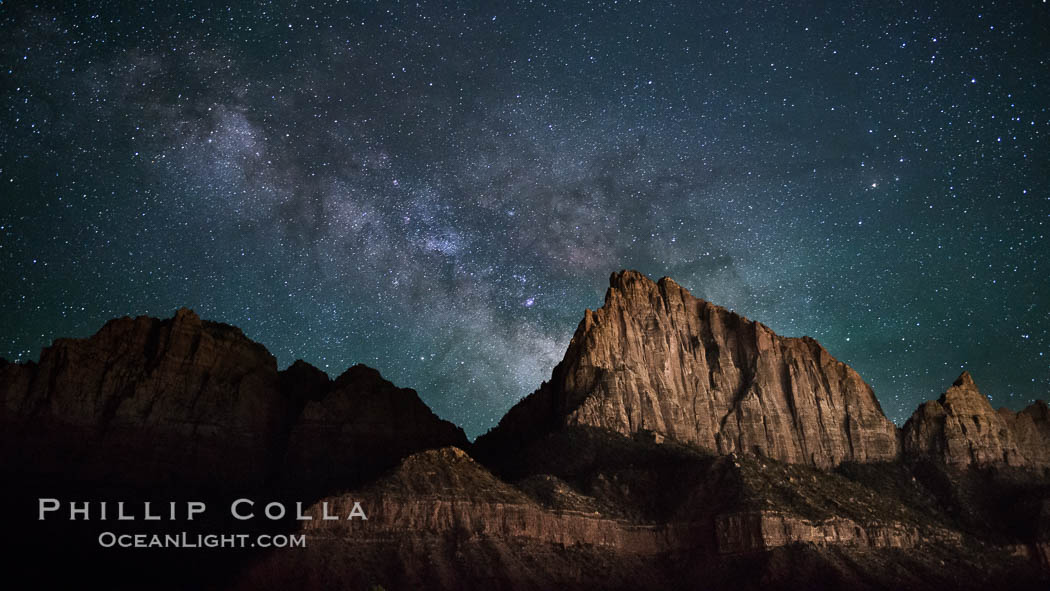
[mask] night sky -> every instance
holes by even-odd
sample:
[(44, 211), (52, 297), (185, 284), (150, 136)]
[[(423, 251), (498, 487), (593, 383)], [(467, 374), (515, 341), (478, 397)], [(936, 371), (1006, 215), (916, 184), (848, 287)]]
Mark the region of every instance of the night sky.
[(1050, 393), (1050, 5), (1040, 0), (959, 7), (964, 2), (842, 3), (802, 10), (798, 3), (520, 2), (516, 6), (318, 2), (132, 6), (128, 3), (0, 3), (0, 357), (25, 361), (57, 337), (91, 335), (110, 317), (144, 314), (169, 318), (179, 306), (239, 327), (273, 352), (282, 368), (300, 357), (336, 376), (355, 362), (374, 366), (397, 385), (415, 388), (434, 410), (476, 437), (551, 374), (585, 309), (600, 307), (610, 272), (627, 267), (675, 279), (694, 293), (792, 336), (812, 335), (871, 383), (889, 417), (901, 424), (921, 401), (938, 396), (965, 367), (994, 405), (1019, 408)]

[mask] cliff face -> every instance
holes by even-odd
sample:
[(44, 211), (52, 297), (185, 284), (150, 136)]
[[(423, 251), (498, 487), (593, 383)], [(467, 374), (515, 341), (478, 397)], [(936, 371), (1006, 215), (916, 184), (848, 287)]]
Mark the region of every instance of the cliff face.
[[(353, 482), (355, 465), (337, 463), (348, 454), (367, 451), (374, 468), (387, 468), (408, 453), (436, 445), (466, 444), (461, 430), (433, 415), (411, 390), (399, 390), (363, 366), (353, 368), (332, 385), (322, 372), (301, 361), (279, 374), (274, 356), (234, 327), (202, 320), (185, 308), (166, 321), (146, 317), (114, 319), (88, 339), (61, 339), (42, 351), (39, 364), (0, 366), (0, 401), (4, 468), (78, 479), (159, 486), (256, 487), (276, 478), (315, 474), (317, 466), (329, 466), (326, 480), (343, 478)], [(346, 445), (352, 437), (371, 439), (373, 446), (364, 451)], [(283, 470), (285, 449), (295, 459)]]
[(863, 528), (853, 521), (845, 518), (833, 518), (816, 523), (791, 514), (771, 511), (755, 511), (720, 515), (715, 518), (716, 533), (719, 551), (724, 554), (756, 552), (798, 543), (805, 543), (822, 546), (827, 545), (848, 545), (875, 548), (912, 548), (922, 543), (922, 537), (918, 528), (897, 522), (886, 525), (877, 524)]
[(1050, 423), (1045, 403), (1039, 402), (1016, 414), (1006, 409), (996, 412), (978, 388), (968, 372), (964, 372), (938, 400), (922, 403), (903, 428), (903, 443), (905, 456), (933, 458), (957, 469), (973, 466), (998, 465), (1041, 469), (1050, 467)]
[(1050, 468), (1050, 409), (1045, 401), (1039, 400), (1019, 412), (1015, 413), (1009, 409), (1001, 408), (998, 412), (1005, 422), (1016, 443), (1019, 455), (1023, 456), (1027, 465), (1036, 468)]
[(603, 307), (585, 313), (562, 362), (554, 370), (551, 380), (513, 408), (493, 431), (478, 440), (479, 447), (505, 450), (522, 446), (537, 433), (572, 425), (594, 426), (624, 434), (651, 432), (658, 437), (691, 443), (720, 454), (735, 452), (760, 454), (788, 462), (830, 467), (845, 461), (869, 462), (895, 459), (898, 454), (897, 430), (883, 413), (870, 387), (849, 367), (835, 359), (812, 338), (782, 338), (765, 326), (695, 297), (668, 277), (655, 283), (636, 271), (613, 273)]

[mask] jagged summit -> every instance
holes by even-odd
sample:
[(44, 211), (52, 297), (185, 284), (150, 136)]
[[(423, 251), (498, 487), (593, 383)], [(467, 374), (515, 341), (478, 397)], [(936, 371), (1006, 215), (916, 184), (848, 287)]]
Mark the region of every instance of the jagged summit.
[(1047, 419), (1045, 403), (1038, 402), (1017, 414), (1005, 408), (995, 411), (987, 398), (979, 389), (969, 372), (965, 370), (936, 401), (928, 401), (919, 406), (903, 427), (902, 436), (904, 451), (908, 457), (924, 457), (934, 459), (957, 468), (998, 464), (1017, 467), (1040, 468), (1050, 467), (1050, 423)]
[(976, 386), (972, 376), (968, 370), (964, 370), (957, 379), (953, 382), (952, 386)]
[(896, 428), (884, 415), (870, 387), (852, 369), (834, 358), (812, 338), (783, 338), (764, 325), (695, 297), (668, 277), (655, 282), (635, 270), (612, 274), (604, 305), (596, 311), (586, 311), (561, 363), (554, 369), (551, 380), (513, 408), (493, 431), (478, 440), (479, 447), (510, 449), (523, 446), (536, 434), (574, 425), (598, 427), (627, 435), (643, 431), (699, 446), (721, 454), (734, 452), (757, 453), (789, 462), (828, 467), (847, 461), (894, 460), (898, 452)]

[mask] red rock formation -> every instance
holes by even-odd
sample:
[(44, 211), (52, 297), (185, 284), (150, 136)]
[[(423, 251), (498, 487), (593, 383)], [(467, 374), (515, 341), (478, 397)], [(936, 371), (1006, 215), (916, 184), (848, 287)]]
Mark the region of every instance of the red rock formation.
[(239, 589), (339, 588), (438, 589), (494, 588), (499, 589), (600, 589), (610, 580), (634, 580), (648, 568), (647, 578), (663, 582), (664, 573), (649, 567), (653, 551), (663, 547), (664, 527), (638, 527), (599, 516), (550, 512), (479, 465), (460, 449), (448, 448), (415, 454), (376, 482), (354, 492), (321, 500), (304, 513), (322, 515), (321, 503), (328, 503), (330, 514), (348, 515), (354, 502), (360, 502), (369, 520), (302, 521), (300, 533), (307, 535), (306, 549), (293, 552), (271, 552), (239, 580)]
[(1050, 468), (1050, 422), (1045, 403), (1037, 403), (1017, 414), (1005, 409), (996, 412), (978, 388), (968, 372), (964, 372), (937, 401), (927, 401), (918, 408), (903, 428), (903, 447), (906, 456), (933, 458), (955, 468), (989, 465), (1002, 465), (1031, 468)]
[(286, 412), (279, 389), (275, 359), (262, 346), (247, 339), (238, 328), (200, 320), (192, 311), (181, 309), (169, 320), (120, 318), (107, 323), (96, 335), (87, 339), (60, 339), (42, 352), (39, 365), (7, 366), (2, 384), (6, 446), (19, 452), (27, 469), (102, 480), (147, 482), (165, 486), (186, 478), (261, 483), (272, 438)]
[(1026, 464), (1036, 468), (1050, 468), (1050, 409), (1045, 402), (1040, 400), (1035, 402), (1028, 407), (1017, 413), (1005, 408), (1000, 408), (998, 412), (1005, 422), (1014, 438), (1019, 454), (1025, 458)]
[[(378, 535), (411, 532), (433, 534), (455, 532), (461, 535), (494, 537), (504, 541), (519, 538), (561, 545), (591, 544), (630, 554), (656, 555), (672, 551), (698, 551), (699, 541), (711, 533), (712, 523), (704, 520), (643, 524), (608, 517), (596, 511), (555, 510), (542, 506), (513, 486), (504, 483), (456, 447), (421, 452), (405, 459), (397, 469), (362, 490), (319, 501), (304, 513), (311, 515), (322, 515), (321, 503), (328, 504), (328, 515), (349, 515), (354, 502), (360, 502), (369, 517), (367, 521), (313, 519), (302, 523), (302, 532), (323, 538), (337, 536), (373, 538)], [(795, 543), (846, 544), (874, 547), (912, 547), (920, 541), (918, 528), (894, 522), (861, 525), (845, 517), (813, 521), (779, 510), (739, 511), (716, 515), (713, 520), (718, 553), (756, 552)]]
[(595, 514), (567, 511), (549, 511), (514, 487), (500, 480), (458, 448), (451, 447), (418, 453), (405, 459), (394, 471), (361, 490), (322, 500), (306, 511), (307, 515), (321, 515), (321, 503), (328, 503), (330, 514), (348, 515), (354, 502), (360, 502), (368, 517), (367, 521), (340, 520), (336, 521), (313, 520), (303, 522), (303, 532), (320, 537), (341, 536), (373, 538), (380, 535), (403, 535), (410, 532), (439, 535), (452, 532), (459, 535), (492, 537), (504, 541), (520, 538), (562, 545), (587, 544), (609, 547), (615, 551), (652, 554), (666, 550), (669, 536), (667, 528), (662, 526), (640, 526)]
[[(433, 415), (411, 390), (400, 390), (363, 366), (354, 367), (332, 385), (323, 373), (300, 361), (279, 374), (274, 356), (235, 327), (202, 320), (190, 310), (181, 309), (169, 321), (144, 317), (114, 319), (88, 339), (60, 339), (42, 352), (39, 364), (0, 365), (0, 416), (3, 469), (79, 479), (167, 487), (252, 488), (281, 475), (282, 455), (290, 440), (295, 478), (316, 472), (316, 466), (326, 466), (325, 480), (360, 481), (356, 468), (387, 468), (405, 455), (432, 446), (466, 443), (461, 430)], [(352, 438), (372, 440), (368, 449), (346, 446)], [(366, 463), (346, 461), (354, 452), (367, 456)]]
[(603, 306), (598, 311), (586, 311), (562, 362), (555, 368), (550, 382), (512, 408), (495, 429), (477, 441), (483, 454), (518, 448), (536, 434), (571, 425), (588, 425), (626, 434), (648, 431), (660, 437), (691, 443), (720, 454), (733, 452), (756, 453), (788, 462), (830, 467), (845, 461), (884, 461), (898, 457), (897, 428), (885, 417), (870, 387), (849, 367), (835, 359), (812, 338), (783, 338), (765, 326), (695, 297), (668, 277), (655, 283), (636, 271), (613, 273)]

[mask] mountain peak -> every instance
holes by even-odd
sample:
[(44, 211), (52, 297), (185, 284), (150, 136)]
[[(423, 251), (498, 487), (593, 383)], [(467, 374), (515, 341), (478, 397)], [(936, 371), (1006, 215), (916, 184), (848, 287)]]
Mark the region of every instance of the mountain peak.
[(191, 487), (252, 487), (279, 477), (293, 484), (328, 483), (344, 484), (388, 468), (401, 458), (424, 448), (468, 444), (462, 430), (436, 416), (411, 389), (396, 388), (375, 370), (361, 365), (350, 368), (335, 383), (322, 371), (300, 360), (282, 371), (266, 348), (232, 325), (203, 320), (189, 308), (181, 308), (169, 319), (121, 317), (108, 322), (94, 335), (81, 339), (59, 339), (43, 350), (38, 364), (0, 365), (0, 398), (5, 402), (0, 417), (0, 448), (26, 450), (25, 455), (6, 458), (7, 464), (68, 477), (110, 478), (114, 483), (179, 482)]
[[(1037, 443), (1019, 447), (1017, 437), (1011, 423), (1016, 423), (1017, 417), (1011, 412), (1003, 413), (995, 411), (987, 398), (979, 389), (969, 372), (964, 371), (938, 400), (923, 403), (902, 428), (903, 447), (906, 455), (933, 458), (958, 468), (996, 464), (1015, 466), (1031, 465), (1038, 454), (1026, 453), (1023, 448), (1039, 447)], [(1039, 439), (1039, 431), (1034, 431), (1032, 438)]]
[(668, 276), (663, 276), (656, 281), (652, 280), (649, 276), (639, 271), (631, 269), (622, 269), (622, 270), (611, 273), (609, 282), (611, 288), (619, 288), (625, 285), (636, 282), (646, 284), (657, 285), (668, 284), (678, 286), (679, 284), (672, 278)]
[(623, 269), (610, 274), (610, 287), (617, 287), (619, 284), (629, 282), (627, 281), (642, 280), (651, 281), (647, 276), (639, 271), (631, 269)]
[(969, 371), (964, 370), (957, 379), (953, 382), (953, 386), (958, 387), (968, 387), (976, 388), (976, 385)]
[(972, 376), (968, 371), (964, 371), (941, 396), (938, 400), (940, 404), (944, 405), (947, 411), (958, 415), (971, 414), (989, 414), (995, 412), (989, 400), (979, 389)]
[(172, 320), (179, 321), (200, 322), (200, 317), (192, 309), (185, 307), (180, 307), (175, 313)]
[(888, 460), (897, 456), (896, 428), (883, 414), (869, 386), (853, 371), (810, 340), (781, 337), (764, 325), (695, 297), (668, 277), (654, 282), (639, 271), (625, 270), (612, 274), (603, 307), (585, 314), (561, 363), (555, 368), (550, 381), (511, 410), (496, 429), (477, 441), (482, 446), (521, 446), (541, 432), (574, 425), (596, 427), (628, 435), (644, 431), (720, 453), (743, 452), (770, 456), (784, 461), (829, 467), (844, 461)]

